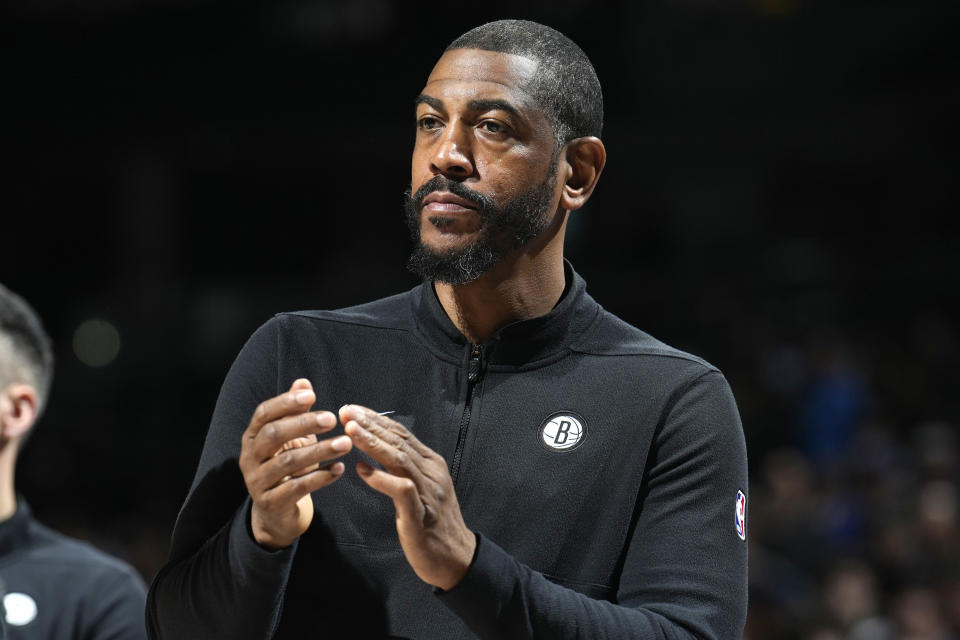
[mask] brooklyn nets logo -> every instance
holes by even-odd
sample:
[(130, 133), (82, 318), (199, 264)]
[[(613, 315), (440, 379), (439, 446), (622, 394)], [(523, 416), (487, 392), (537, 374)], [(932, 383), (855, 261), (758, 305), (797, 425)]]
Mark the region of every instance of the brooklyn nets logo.
[(559, 412), (547, 418), (545, 422), (540, 426), (539, 432), (541, 443), (549, 449), (564, 452), (573, 450), (583, 442), (586, 434), (583, 419), (578, 415), (568, 412)]
[(12, 592), (3, 596), (3, 606), (5, 610), (5, 619), (7, 624), (14, 626), (23, 626), (27, 625), (37, 617), (37, 605), (34, 599), (29, 595), (22, 593)]

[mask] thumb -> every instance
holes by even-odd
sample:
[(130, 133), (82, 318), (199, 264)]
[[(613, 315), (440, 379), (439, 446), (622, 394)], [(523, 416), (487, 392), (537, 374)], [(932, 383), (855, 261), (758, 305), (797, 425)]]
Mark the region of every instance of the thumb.
[(425, 509), (416, 486), (412, 479), (397, 476), (376, 468), (363, 461), (358, 461), (356, 469), (362, 480), (372, 488), (388, 496), (393, 500), (397, 513), (401, 520), (408, 520), (422, 523), (424, 519)]

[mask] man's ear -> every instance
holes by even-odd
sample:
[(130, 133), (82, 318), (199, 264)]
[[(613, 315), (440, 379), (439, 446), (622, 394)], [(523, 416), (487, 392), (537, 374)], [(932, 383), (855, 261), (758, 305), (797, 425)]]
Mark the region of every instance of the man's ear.
[(24, 435), (33, 425), (38, 415), (39, 401), (36, 390), (32, 385), (20, 383), (10, 385), (1, 391), (0, 404), (0, 434), (3, 440), (10, 440)]
[(606, 153), (604, 145), (599, 138), (591, 136), (574, 139), (567, 143), (564, 151), (566, 162), (570, 169), (567, 180), (564, 184), (559, 205), (563, 209), (570, 211), (579, 209), (587, 202), (595, 187), (606, 162)]

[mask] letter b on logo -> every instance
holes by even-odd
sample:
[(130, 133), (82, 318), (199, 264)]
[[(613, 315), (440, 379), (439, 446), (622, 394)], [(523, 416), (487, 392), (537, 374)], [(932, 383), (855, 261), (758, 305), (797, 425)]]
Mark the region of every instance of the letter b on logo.
[(568, 451), (578, 446), (583, 440), (585, 433), (582, 419), (567, 412), (552, 415), (541, 425), (540, 432), (541, 442), (551, 450)]

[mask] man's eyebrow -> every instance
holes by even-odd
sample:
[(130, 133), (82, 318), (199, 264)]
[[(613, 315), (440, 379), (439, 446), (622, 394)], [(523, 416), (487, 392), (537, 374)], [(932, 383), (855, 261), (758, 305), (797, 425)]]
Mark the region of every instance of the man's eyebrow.
[[(477, 99), (467, 102), (467, 108), (472, 111), (479, 112), (497, 110), (501, 110), (510, 114), (519, 119), (523, 117), (517, 108), (505, 100), (493, 99)], [(414, 102), (415, 106), (424, 103), (439, 111), (444, 110), (444, 102), (426, 94), (421, 93), (415, 98)]]
[(444, 108), (444, 105), (442, 101), (431, 96), (421, 93), (415, 98), (414, 103), (415, 106), (424, 103), (441, 112)]
[(508, 102), (503, 100), (491, 99), (478, 99), (469, 101), (467, 105), (469, 110), (480, 112), (495, 110), (499, 110), (504, 111), (519, 119), (523, 118), (518, 109)]

